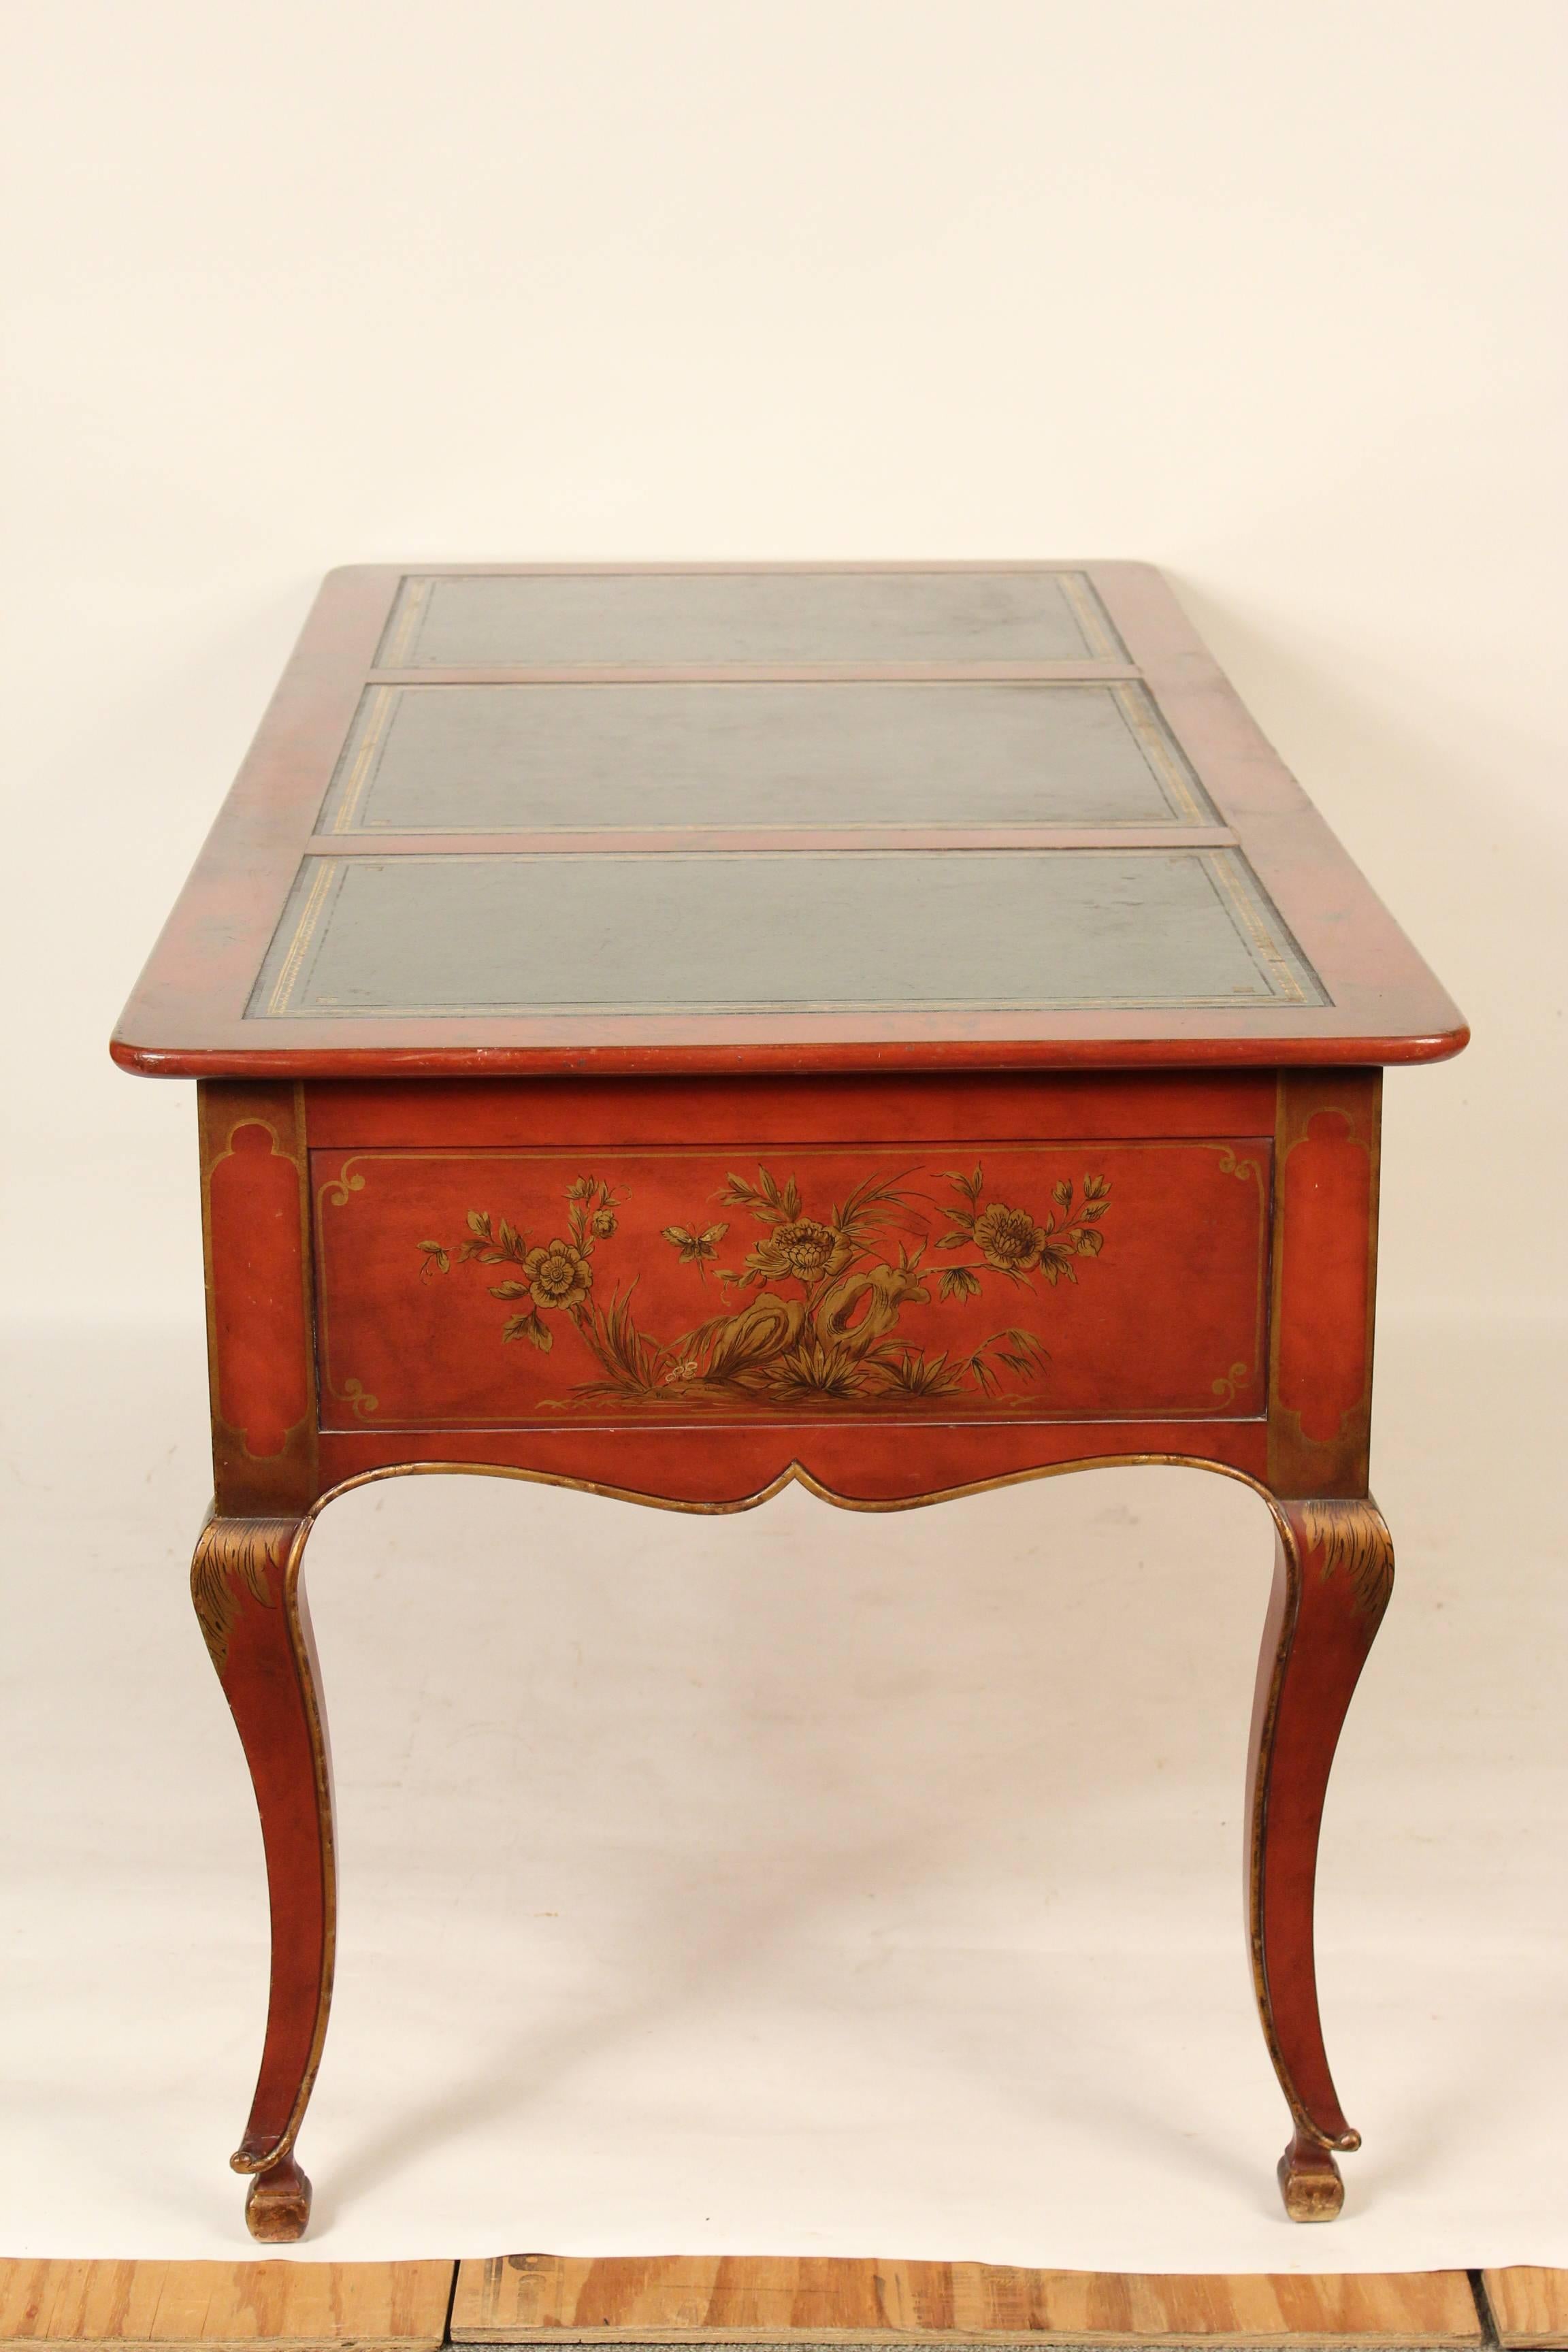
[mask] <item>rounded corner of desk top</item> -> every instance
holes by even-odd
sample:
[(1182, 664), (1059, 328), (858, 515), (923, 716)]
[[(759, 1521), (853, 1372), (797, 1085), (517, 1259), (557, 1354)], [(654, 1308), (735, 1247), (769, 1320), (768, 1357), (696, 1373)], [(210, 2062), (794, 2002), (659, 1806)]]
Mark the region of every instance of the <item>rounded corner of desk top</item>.
[(117, 1028), (108, 1042), (108, 1054), (118, 1069), (132, 1075), (143, 1076), (158, 1076), (166, 1074), (162, 1066), (165, 1058), (157, 1049), (142, 1046)]

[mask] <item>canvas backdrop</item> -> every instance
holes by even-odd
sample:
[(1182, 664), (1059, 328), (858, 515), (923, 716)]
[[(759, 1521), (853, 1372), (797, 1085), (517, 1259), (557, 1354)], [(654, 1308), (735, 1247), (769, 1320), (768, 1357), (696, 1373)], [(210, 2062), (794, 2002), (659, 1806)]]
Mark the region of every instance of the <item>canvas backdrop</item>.
[(242, 752), (323, 570), (353, 560), (1141, 556), (1159, 562), (1258, 719), (1474, 1022), (1468, 1054), (1388, 1084), (1375, 1485), (1401, 1545), (1401, 1585), (1348, 1730), (1327, 1819), (1321, 1913), (1324, 2011), (1341, 2090), (1367, 2138), (1335, 2230), (1290, 2231), (1270, 2180), (1286, 2121), (1252, 2014), (1237, 1906), (1242, 1755), (1270, 1538), (1256, 1497), (1186, 1473), (1100, 1473), (890, 1517), (836, 1514), (797, 1491), (739, 1518), (700, 1522), (500, 1482), (401, 1480), (334, 1506), (310, 1548), (343, 1820), (339, 2006), (301, 2154), (320, 2184), (310, 2255), (834, 2250), (1147, 2269), (1567, 2262), (1562, 1550), (1564, 729), (1563, 141), (1568, 19), (1552, 0), (1058, 5), (594, 5), (11, 0), (5, 7), (7, 719), (5, 1578), (0, 2185), (5, 2252), (174, 2255), (243, 2252), (239, 2184), (223, 2170), (249, 2095), (266, 1983), (259, 1841), (237, 1748), (187, 1610), (184, 1563), (208, 1491), (192, 1093), (115, 1073), (105, 1036)]

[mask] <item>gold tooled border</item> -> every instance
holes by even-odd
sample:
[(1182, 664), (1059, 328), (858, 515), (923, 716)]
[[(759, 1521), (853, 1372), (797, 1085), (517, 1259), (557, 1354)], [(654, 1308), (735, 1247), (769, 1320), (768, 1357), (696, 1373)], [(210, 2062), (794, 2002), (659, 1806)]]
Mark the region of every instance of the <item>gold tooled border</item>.
[(400, 582), (396, 599), (373, 666), (375, 669), (410, 667), (409, 656), (413, 650), (426, 617), (426, 608), (436, 580), (431, 575), (404, 574)]
[[(1327, 1002), (1321, 980), (1296, 950), (1302, 970), (1310, 974), (1313, 987), (1310, 992), (1294, 964), (1286, 957), (1268, 924), (1263, 909), (1242, 877), (1253, 877), (1241, 850), (1194, 851), (1255, 960), (1274, 981), (1276, 999), (1296, 1006)], [(1273, 909), (1283, 934), (1286, 929), (1278, 909)]]
[[(370, 785), (399, 699), (399, 689), (383, 686), (368, 688), (355, 722), (358, 731), (342, 789), (342, 796), (331, 820), (331, 831), (337, 835), (359, 829), (358, 816)], [(328, 788), (328, 799), (337, 785), (336, 772)]]
[(1089, 576), (1081, 571), (1066, 570), (1054, 572), (1060, 593), (1083, 637), (1089, 659), (1130, 662), (1130, 656)]
[(293, 935), (274, 978), (265, 1008), (267, 1017), (279, 1017), (286, 1014), (302, 971), (305, 961), (330, 898), (343, 875), (344, 860), (324, 856), (314, 861), (316, 867), (296, 922)]
[(1110, 682), (1107, 691), (1178, 822), (1199, 825), (1224, 825), (1226, 820), (1209, 799), (1168, 729), (1148, 688), (1142, 681)]

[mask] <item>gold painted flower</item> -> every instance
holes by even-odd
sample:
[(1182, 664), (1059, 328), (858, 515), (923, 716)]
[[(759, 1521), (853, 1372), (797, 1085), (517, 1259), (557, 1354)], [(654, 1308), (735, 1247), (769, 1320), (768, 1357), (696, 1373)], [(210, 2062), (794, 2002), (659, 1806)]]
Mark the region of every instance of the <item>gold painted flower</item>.
[(1047, 1234), (1027, 1212), (995, 1202), (983, 1211), (973, 1222), (973, 1238), (987, 1264), (1005, 1273), (1021, 1274), (1037, 1266), (1047, 1241)]
[(605, 1239), (613, 1235), (616, 1229), (616, 1217), (609, 1207), (602, 1207), (594, 1213), (589, 1222), (590, 1232), (596, 1238)]
[(852, 1242), (843, 1231), (810, 1218), (799, 1217), (775, 1225), (748, 1255), (747, 1265), (766, 1276), (782, 1279), (793, 1277), (808, 1286), (842, 1270), (852, 1253)]
[(521, 1267), (536, 1308), (575, 1310), (585, 1298), (592, 1283), (592, 1270), (582, 1253), (571, 1242), (556, 1240), (529, 1251)]

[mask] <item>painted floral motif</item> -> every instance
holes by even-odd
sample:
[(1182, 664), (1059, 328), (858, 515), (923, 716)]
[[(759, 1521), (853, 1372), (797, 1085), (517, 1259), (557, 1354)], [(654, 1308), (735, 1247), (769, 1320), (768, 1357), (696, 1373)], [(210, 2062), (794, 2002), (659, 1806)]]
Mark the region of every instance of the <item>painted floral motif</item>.
[[(490, 1286), (491, 1296), (507, 1302), (528, 1299), (529, 1307), (508, 1318), (501, 1329), (503, 1341), (524, 1338), (547, 1353), (553, 1346), (553, 1333), (542, 1318), (546, 1313), (564, 1312), (580, 1324), (595, 1315), (588, 1299), (595, 1280), (591, 1260), (596, 1241), (608, 1239), (616, 1232), (618, 1199), (608, 1187), (589, 1178), (577, 1178), (566, 1191), (568, 1234), (531, 1247), (504, 1216), (493, 1224), (489, 1211), (472, 1210), (468, 1216), (468, 1234), (457, 1251), (458, 1264), (474, 1261), (491, 1265), (514, 1265), (520, 1273)], [(421, 1272), (424, 1276), (448, 1272), (453, 1257), (439, 1242), (426, 1240), (416, 1244), (425, 1260)]]
[[(998, 1202), (980, 1206), (984, 1173), (978, 1165), (970, 1178), (956, 1174), (948, 1179), (964, 1197), (968, 1207), (944, 1211), (953, 1229), (936, 1242), (938, 1249), (956, 1249), (971, 1244), (978, 1249), (985, 1265), (1017, 1280), (1037, 1268), (1053, 1287), (1063, 1276), (1075, 1282), (1074, 1255), (1098, 1255), (1104, 1241), (1097, 1223), (1108, 1205), (1110, 1184), (1103, 1176), (1085, 1176), (1081, 1203), (1074, 1211), (1074, 1187), (1065, 1179), (1053, 1187), (1053, 1198), (1064, 1222), (1059, 1229), (1052, 1213), (1042, 1226), (1029, 1212)], [(950, 1270), (967, 1274), (968, 1267)]]
[[(1035, 1331), (1008, 1325), (971, 1348), (932, 1349), (897, 1337), (902, 1310), (932, 1299), (926, 1250), (956, 1254), (935, 1282), (941, 1302), (977, 1297), (994, 1277), (1025, 1289), (1077, 1279), (1076, 1260), (1100, 1255), (1110, 1186), (1103, 1176), (1086, 1175), (1079, 1193), (1066, 1178), (1053, 1186), (1053, 1206), (1040, 1212), (986, 1197), (983, 1166), (971, 1172), (942, 1175), (953, 1198), (938, 1202), (911, 1187), (910, 1175), (864, 1178), (840, 1203), (806, 1205), (794, 1174), (782, 1183), (764, 1167), (752, 1181), (731, 1173), (715, 1199), (763, 1228), (738, 1268), (716, 1268), (726, 1307), (668, 1341), (640, 1328), (633, 1310), (636, 1274), (616, 1292), (595, 1281), (595, 1249), (616, 1235), (622, 1200), (596, 1178), (578, 1176), (566, 1190), (566, 1233), (535, 1242), (486, 1209), (468, 1212), (467, 1235), (453, 1252), (437, 1240), (417, 1243), (425, 1279), (469, 1263), (512, 1270), (489, 1286), (492, 1297), (519, 1307), (503, 1321), (500, 1337), (549, 1351), (563, 1318), (598, 1369), (561, 1402), (614, 1397), (637, 1404), (892, 1405), (973, 1387), (993, 1397), (1037, 1384), (1046, 1375), (1049, 1354)], [(730, 1221), (663, 1227), (661, 1237), (704, 1284), (731, 1227)]]
[[(592, 1269), (583, 1253), (570, 1243), (558, 1240), (528, 1252), (522, 1263), (527, 1289), (535, 1308), (575, 1310), (584, 1302), (592, 1285)], [(497, 1296), (522, 1296), (523, 1285), (512, 1284), (497, 1287)]]

